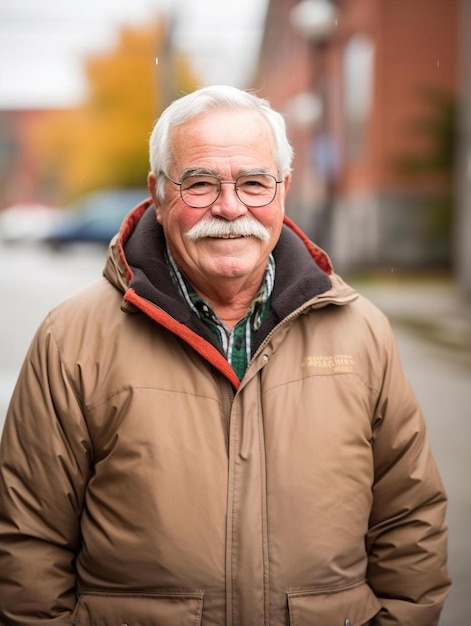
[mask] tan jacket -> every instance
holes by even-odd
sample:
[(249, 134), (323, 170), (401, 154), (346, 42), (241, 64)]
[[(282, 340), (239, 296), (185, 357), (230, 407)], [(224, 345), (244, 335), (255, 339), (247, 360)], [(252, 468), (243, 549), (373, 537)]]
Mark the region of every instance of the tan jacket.
[(271, 313), (256, 336), (256, 351), (240, 384), (209, 332), (182, 303), (168, 274), (163, 255), (163, 236), (152, 209), (142, 205), (128, 218), (110, 250), (103, 279), (76, 294), (53, 310), (38, 331), (25, 360), (6, 420), (1, 449), (0, 500), (0, 624), (10, 626), (69, 625), (86, 626), (359, 626), (370, 621), (377, 626), (435, 626), (449, 585), (446, 567), (445, 495), (430, 450), (422, 416), (400, 366), (390, 327), (383, 314), (333, 274), (328, 259), (287, 221), (275, 252), (276, 274)]

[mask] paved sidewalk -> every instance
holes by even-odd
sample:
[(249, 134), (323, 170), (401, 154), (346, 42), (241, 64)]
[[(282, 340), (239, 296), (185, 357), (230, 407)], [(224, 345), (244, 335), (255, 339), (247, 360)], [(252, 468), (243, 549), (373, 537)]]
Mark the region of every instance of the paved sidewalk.
[(440, 277), (433, 281), (428, 275), (421, 278), (375, 276), (359, 280), (352, 279), (348, 281), (387, 314), (397, 334), (403, 364), (426, 418), (434, 453), (448, 496), (447, 520), (449, 529), (448, 562), (453, 585), (440, 620), (440, 626), (465, 626), (470, 623), (471, 544), (470, 533), (471, 492), (469, 488), (471, 465), (469, 446), (471, 433), (470, 414), (471, 386), (471, 303), (461, 297), (455, 284)]
[(392, 323), (403, 326), (446, 348), (454, 350), (461, 358), (471, 366), (471, 302), (462, 297), (453, 281), (442, 279), (433, 280), (429, 278), (411, 280), (404, 278), (375, 277), (367, 279), (351, 279), (350, 283), (388, 315)]

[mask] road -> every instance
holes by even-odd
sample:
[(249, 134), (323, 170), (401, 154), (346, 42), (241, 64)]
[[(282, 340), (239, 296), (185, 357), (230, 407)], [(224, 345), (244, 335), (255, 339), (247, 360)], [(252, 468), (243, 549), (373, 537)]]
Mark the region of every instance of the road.
[(0, 429), (3, 422), (7, 405), (15, 380), (29, 344), (37, 327), (51, 307), (78, 288), (100, 276), (104, 261), (104, 249), (89, 247), (75, 248), (62, 253), (25, 246), (5, 246), (0, 243), (0, 291), (1, 295), (0, 320)]
[[(397, 340), (404, 366), (424, 411), (428, 425), (433, 448), (449, 497), (448, 522), (450, 530), (449, 562), (454, 584), (439, 626), (468, 626), (471, 617), (471, 490), (469, 485), (471, 474), (471, 370), (468, 362), (458, 358), (452, 350), (441, 347), (398, 326), (394, 326)], [(104, 259), (104, 251), (100, 249), (81, 248), (61, 254), (23, 247), (0, 248), (0, 291), (2, 295), (0, 317), (0, 427), (3, 422), (9, 398), (24, 356), (36, 328), (51, 307), (73, 291), (100, 276)], [(374, 302), (374, 292), (367, 294)]]

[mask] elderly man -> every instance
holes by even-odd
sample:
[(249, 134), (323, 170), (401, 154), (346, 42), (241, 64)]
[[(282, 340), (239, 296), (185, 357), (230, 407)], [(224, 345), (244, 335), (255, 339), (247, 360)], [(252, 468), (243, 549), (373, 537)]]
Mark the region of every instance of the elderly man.
[(0, 623), (7, 626), (71, 625), (90, 626), (285, 626), (436, 625), (449, 585), (446, 564), (445, 494), (431, 454), (422, 414), (402, 371), (389, 325), (384, 316), (334, 273), (329, 259), (284, 214), (292, 157), (282, 117), (260, 98), (229, 86), (201, 89), (174, 102), (158, 120), (151, 137), (151, 171), (148, 182), (152, 198), (130, 212), (110, 247), (103, 278), (56, 307), (39, 328), (26, 358), (9, 409), (2, 440), (0, 486)]

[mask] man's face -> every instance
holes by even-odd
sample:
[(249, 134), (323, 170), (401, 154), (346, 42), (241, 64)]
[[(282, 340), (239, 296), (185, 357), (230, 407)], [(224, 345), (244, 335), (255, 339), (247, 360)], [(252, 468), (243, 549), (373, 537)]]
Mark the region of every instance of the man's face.
[[(237, 197), (232, 184), (223, 184), (221, 194), (215, 203), (206, 208), (193, 208), (184, 203), (180, 195), (179, 187), (170, 181), (166, 182), (164, 202), (158, 202), (155, 193), (155, 175), (149, 174), (149, 185), (157, 210), (157, 218), (164, 230), (167, 242), (177, 265), (194, 285), (200, 288), (206, 284), (217, 286), (219, 280), (242, 279), (246, 282), (258, 285), (261, 281), (268, 257), (279, 238), (284, 214), (284, 201), (289, 182), (289, 175), (278, 187), (274, 200), (266, 206), (255, 208), (245, 206)], [(278, 180), (279, 174), (274, 155), (274, 141), (270, 128), (262, 115), (256, 112), (241, 110), (211, 111), (173, 129), (170, 137), (172, 158), (167, 175), (176, 181), (180, 181), (184, 173), (196, 169), (210, 173), (225, 181), (234, 181), (242, 174), (260, 172), (271, 173)], [(218, 237), (212, 236), (192, 240), (185, 235), (190, 229), (203, 220), (216, 219), (231, 222), (243, 216), (256, 220), (267, 230), (267, 239), (263, 240), (255, 236)]]

